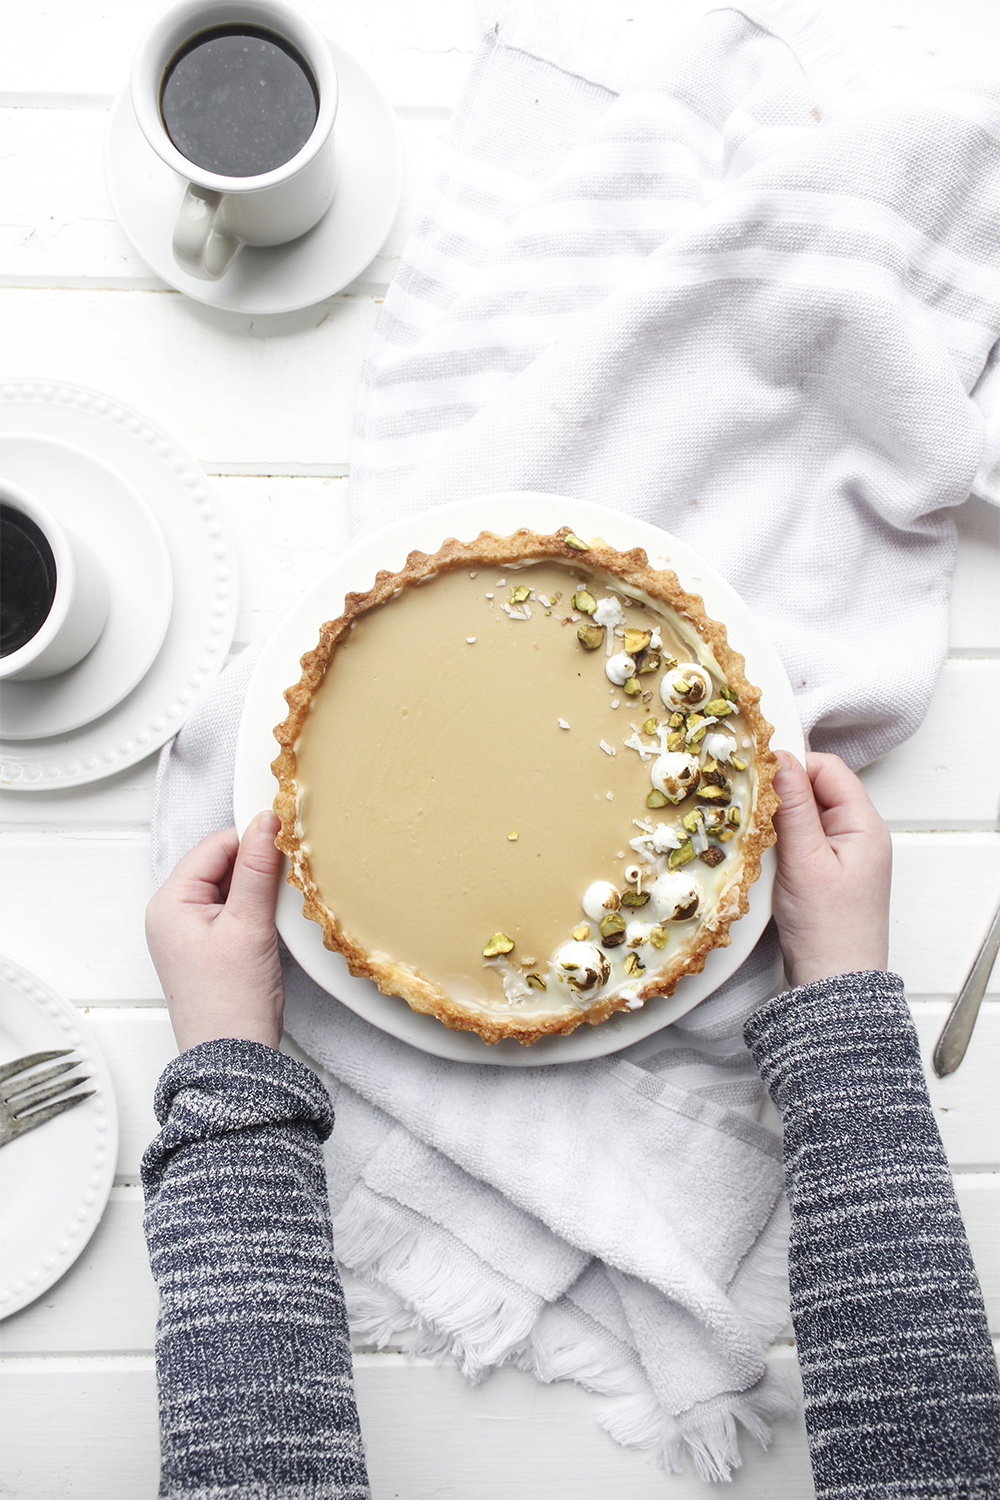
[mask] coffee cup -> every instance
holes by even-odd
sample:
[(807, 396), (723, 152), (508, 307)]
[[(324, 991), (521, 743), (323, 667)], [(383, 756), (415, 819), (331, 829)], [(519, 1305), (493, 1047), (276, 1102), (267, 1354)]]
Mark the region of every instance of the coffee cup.
[(0, 598), (0, 679), (35, 680), (54, 676), (77, 664), (95, 646), (107, 619), (109, 596), (106, 576), (90, 548), (77, 536), (61, 525), (46, 506), (15, 484), (0, 479), (0, 550), (2, 554), (3, 588)]
[(336, 188), (334, 129), (338, 98), (337, 76), (328, 44), (313, 23), (286, 0), (183, 0), (160, 16), (144, 34), (134, 58), (130, 89), (135, 117), (150, 147), (187, 184), (173, 233), (173, 256), (182, 270), (208, 281), (222, 277), (243, 245), (266, 247), (293, 241), (313, 227), (330, 207)]

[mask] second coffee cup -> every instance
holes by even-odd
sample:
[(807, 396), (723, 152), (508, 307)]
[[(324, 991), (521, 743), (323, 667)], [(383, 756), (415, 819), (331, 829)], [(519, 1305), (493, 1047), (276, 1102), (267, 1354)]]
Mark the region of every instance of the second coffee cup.
[(139, 44), (131, 74), (131, 100), (136, 119), (150, 146), (187, 184), (173, 234), (173, 255), (183, 270), (207, 280), (219, 279), (243, 245), (272, 246), (292, 241), (312, 228), (330, 207), (337, 187), (334, 130), (338, 96), (337, 77), (328, 45), (314, 24), (286, 0), (183, 0), (155, 20)]

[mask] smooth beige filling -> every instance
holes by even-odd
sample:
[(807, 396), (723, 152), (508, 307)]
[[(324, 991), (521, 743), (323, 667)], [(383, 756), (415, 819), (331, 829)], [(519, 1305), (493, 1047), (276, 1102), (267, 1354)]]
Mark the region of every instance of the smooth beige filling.
[[(299, 819), (313, 879), (324, 903), (359, 947), (412, 968), (453, 998), (507, 1007), (500, 967), (483, 962), (482, 948), (500, 930), (516, 941), (507, 965), (546, 974), (551, 957), (585, 918), (579, 902), (590, 883), (602, 878), (624, 888), (624, 870), (635, 861), (633, 817), (676, 822), (694, 801), (649, 813), (650, 765), (622, 743), (649, 714), (667, 718), (657, 690), (661, 672), (640, 679), (653, 702), (628, 697), (605, 676), (606, 650), (584, 651), (576, 638), (581, 616), (567, 622), (572, 595), (588, 576), (582, 571), (546, 562), (517, 569), (446, 572), (359, 618), (332, 658), (296, 747)], [(686, 640), (654, 610), (620, 596), (628, 625), (660, 629), (665, 653), (690, 661), (693, 636)], [(518, 1005), (535, 1012), (588, 1003), (549, 981), (547, 992), (520, 996)], [(527, 619), (512, 619), (504, 609), (514, 587), (525, 582), (534, 590)], [(713, 871), (696, 860), (692, 867), (709, 897), (732, 871), (733, 859)], [(649, 968), (667, 957), (645, 945), (641, 951)], [(670, 952), (695, 924), (678, 923)], [(599, 599), (608, 595), (608, 586), (597, 579), (587, 584)], [(550, 610), (537, 598), (563, 596)], [(739, 720), (717, 726), (741, 734)]]

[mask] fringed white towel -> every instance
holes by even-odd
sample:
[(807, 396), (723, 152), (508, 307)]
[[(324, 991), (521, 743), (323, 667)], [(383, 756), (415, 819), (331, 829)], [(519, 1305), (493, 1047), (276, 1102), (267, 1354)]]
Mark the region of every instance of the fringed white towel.
[[(790, 0), (708, 13), (686, 37), (657, 47), (660, 7), (513, 0), (493, 13), (452, 131), (442, 176), (387, 297), (365, 368), (351, 489), (357, 532), (447, 500), (500, 489), (543, 489), (610, 503), (676, 532), (711, 558), (758, 612), (783, 653), (812, 742), (860, 764), (885, 751), (920, 723), (943, 653), (955, 535), (949, 511), (971, 488), (1000, 500), (1000, 377), (989, 361), (999, 334), (1000, 99), (987, 91), (952, 92), (910, 109), (858, 110), (827, 124), (827, 100), (850, 83), (820, 16)], [(612, 1396), (602, 1420), (619, 1442), (650, 1448), (671, 1469), (692, 1458), (703, 1477), (725, 1478), (738, 1462), (737, 1421), (761, 1440), (788, 1400), (766, 1372), (765, 1346), (785, 1322), (778, 1142), (754, 1122), (761, 1090), (740, 1037), (743, 1019), (775, 982), (774, 941), (768, 938), (727, 987), (663, 1033), (606, 1062), (518, 1071), (439, 1062), (373, 1030), (288, 966), (287, 1028), (326, 1075), (339, 1114), (327, 1166), (357, 1336), (453, 1353), (473, 1380), (505, 1361)], [(202, 833), (231, 820), (232, 743), (253, 652), (235, 663), (162, 759), (154, 818), (154, 862), (159, 880)]]

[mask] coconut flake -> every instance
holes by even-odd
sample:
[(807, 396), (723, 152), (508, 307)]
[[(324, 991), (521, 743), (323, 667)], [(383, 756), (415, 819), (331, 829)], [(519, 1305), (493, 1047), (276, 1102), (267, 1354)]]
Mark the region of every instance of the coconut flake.
[(602, 738), (599, 743), (602, 750), (608, 755), (612, 757), (616, 756), (616, 750), (604, 740)]

